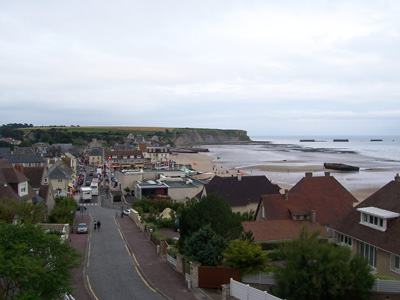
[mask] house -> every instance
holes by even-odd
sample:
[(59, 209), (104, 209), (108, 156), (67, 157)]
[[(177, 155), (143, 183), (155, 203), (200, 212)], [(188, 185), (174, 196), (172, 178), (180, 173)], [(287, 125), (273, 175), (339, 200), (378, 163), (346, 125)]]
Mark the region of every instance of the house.
[(329, 232), (322, 226), (314, 221), (310, 220), (307, 221), (303, 220), (283, 219), (285, 220), (270, 220), (252, 221), (248, 221), (242, 222), (243, 228), (245, 232), (251, 231), (255, 242), (266, 243), (276, 243), (298, 238), (301, 232), (304, 225), (306, 225), (309, 232), (320, 231), (318, 236), (321, 238), (329, 238), (330, 236)]
[(316, 222), (324, 226), (329, 225), (347, 213), (353, 208), (353, 204), (357, 202), (356, 198), (348, 191), (327, 171), (324, 176), (313, 177), (311, 173), (307, 173), (290, 191), (286, 190), (284, 195), (262, 195), (254, 217), (256, 221), (265, 220), (311, 220), (314, 213)]
[(169, 159), (170, 149), (169, 147), (147, 147), (147, 157), (149, 157), (152, 163), (164, 162), (168, 162)]
[(34, 189), (30, 186), (28, 178), (23, 174), (17, 170), (20, 166), (16, 168), (7, 160), (2, 159), (0, 162), (0, 199), (6, 197), (14, 200), (18, 203), (24, 202), (33, 203), (37, 203), (43, 201), (41, 197), (35, 193)]
[(54, 197), (53, 188), (49, 176), (47, 167), (22, 167), (20, 169), (25, 176), (29, 179), (29, 183), (32, 187), (36, 194), (43, 198), (47, 208), (49, 212), (53, 209), (55, 204)]
[(72, 181), (74, 173), (72, 169), (68, 166), (61, 160), (57, 160), (49, 169), (49, 172), (48, 172), (52, 187), (55, 195), (66, 196), (70, 194), (72, 187), (73, 189)]
[(199, 199), (212, 193), (217, 193), (226, 200), (234, 212), (238, 212), (242, 213), (246, 212), (255, 211), (260, 201), (261, 195), (280, 195), (280, 187), (277, 185), (270, 182), (266, 176), (243, 176), (239, 173), (236, 177), (226, 177), (214, 176), (212, 180), (204, 186), (203, 190), (197, 196)]
[(46, 166), (46, 162), (41, 156), (39, 153), (34, 153), (34, 151), (30, 148), (24, 148), (26, 147), (17, 149), (13, 152), (2, 152), (1, 156), (11, 162), (13, 166), (19, 165), (25, 167), (42, 167)]
[(91, 148), (88, 154), (88, 161), (89, 165), (94, 166), (98, 166), (98, 165), (103, 163), (103, 150), (100, 148)]
[(369, 263), (377, 274), (390, 276), (400, 279), (400, 176), (397, 174), (394, 180), (390, 182), (359, 204), (340, 219), (333, 223), (330, 227), (334, 232), (334, 236), (336, 243), (350, 248), (354, 254), (357, 253), (368, 259)]

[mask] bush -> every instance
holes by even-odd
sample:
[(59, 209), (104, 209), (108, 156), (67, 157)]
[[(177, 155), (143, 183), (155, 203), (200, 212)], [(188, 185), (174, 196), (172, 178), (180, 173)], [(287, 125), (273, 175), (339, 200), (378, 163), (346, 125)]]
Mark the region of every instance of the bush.
[(174, 247), (169, 247), (168, 250), (167, 249), (169, 255), (176, 259), (177, 258), (177, 254), (179, 254), (179, 249)]

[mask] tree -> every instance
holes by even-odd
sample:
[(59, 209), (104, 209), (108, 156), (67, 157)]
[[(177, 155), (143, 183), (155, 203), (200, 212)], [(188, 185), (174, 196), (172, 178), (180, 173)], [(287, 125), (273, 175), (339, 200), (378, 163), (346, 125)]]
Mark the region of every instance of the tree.
[(12, 223), (14, 219), (18, 219), (22, 223), (36, 223), (45, 221), (46, 214), (47, 210), (44, 202), (40, 202), (36, 204), (31, 203), (27, 201), (22, 202), (18, 203), (13, 199), (5, 197), (0, 200), (0, 219), (8, 223)]
[(225, 260), (223, 263), (226, 267), (238, 268), (242, 270), (242, 274), (255, 274), (261, 272), (268, 272), (273, 269), (266, 264), (270, 261), (267, 254), (263, 252), (261, 246), (246, 240), (236, 239), (238, 240), (231, 241), (229, 245), (223, 253)]
[(61, 240), (60, 235), (52, 233), (46, 233), (43, 227), (30, 224), (11, 225), (0, 220), (0, 299), (39, 299), (50, 300), (58, 298), (63, 294), (71, 292), (72, 286), (72, 269), (79, 265), (81, 255), (66, 242)]
[(6, 198), (8, 197), (3, 197), (0, 201), (0, 219), (8, 223), (12, 223), (15, 218), (16, 218), (17, 212), (17, 204), (14, 199)]
[(77, 204), (75, 200), (71, 197), (65, 197), (57, 196), (55, 199), (55, 205), (49, 216), (49, 221), (52, 223), (68, 223), (72, 226), (75, 217), (75, 213), (77, 209)]
[(223, 257), (222, 253), (227, 246), (227, 242), (220, 236), (213, 231), (209, 225), (205, 225), (189, 239), (185, 243), (185, 254), (190, 260), (199, 262), (203, 265), (208, 266), (216, 266), (222, 261)]
[[(309, 237), (307, 226), (302, 229), (299, 239), (285, 243), (280, 250), (284, 258), (285, 266), (277, 269), (276, 274), (278, 296), (282, 298), (299, 300), (336, 299), (349, 299), (349, 292), (345, 288), (349, 288), (353, 287), (358, 289), (359, 293), (357, 297), (361, 298), (373, 284), (373, 277), (370, 273), (371, 269), (360, 257), (351, 258), (351, 251), (346, 247), (337, 246), (326, 241), (318, 239), (318, 232), (313, 232)], [(361, 279), (363, 282), (356, 282)]]
[(213, 231), (228, 241), (239, 237), (243, 230), (240, 215), (233, 213), (230, 206), (222, 197), (217, 194), (211, 194), (199, 200), (195, 199), (190, 200), (182, 211), (180, 218), (180, 234), (183, 241), (191, 236), (205, 225), (209, 225)]

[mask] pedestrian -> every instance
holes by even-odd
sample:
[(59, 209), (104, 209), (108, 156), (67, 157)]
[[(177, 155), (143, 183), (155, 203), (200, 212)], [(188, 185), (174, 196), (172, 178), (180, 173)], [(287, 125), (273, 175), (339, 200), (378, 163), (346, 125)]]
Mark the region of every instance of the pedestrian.
[(100, 229), (101, 224), (99, 220), (97, 222), (97, 227), (99, 231)]
[(94, 230), (95, 232), (97, 227), (97, 223), (95, 220), (93, 224)]

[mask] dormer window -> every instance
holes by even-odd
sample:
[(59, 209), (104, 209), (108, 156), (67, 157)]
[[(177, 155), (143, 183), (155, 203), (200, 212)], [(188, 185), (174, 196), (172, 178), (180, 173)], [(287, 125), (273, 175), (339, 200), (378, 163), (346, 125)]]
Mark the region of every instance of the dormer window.
[(27, 182), (22, 182), (20, 183), (19, 184), (19, 196), (23, 196), (28, 194), (28, 187)]
[(400, 214), (386, 210), (374, 207), (366, 207), (364, 208), (360, 208), (356, 209), (361, 213), (360, 222), (360, 224), (376, 229), (382, 231), (386, 231), (387, 227), (387, 220), (390, 219), (396, 218), (400, 216)]

